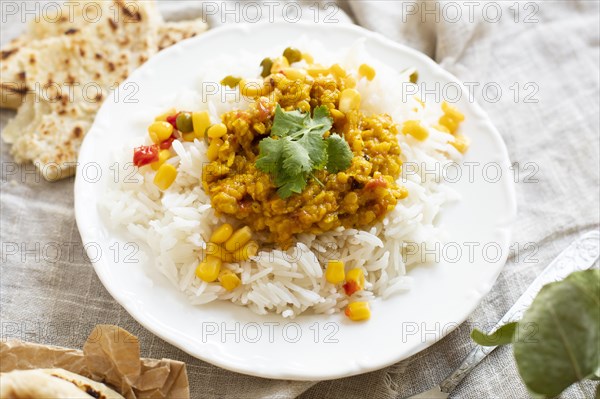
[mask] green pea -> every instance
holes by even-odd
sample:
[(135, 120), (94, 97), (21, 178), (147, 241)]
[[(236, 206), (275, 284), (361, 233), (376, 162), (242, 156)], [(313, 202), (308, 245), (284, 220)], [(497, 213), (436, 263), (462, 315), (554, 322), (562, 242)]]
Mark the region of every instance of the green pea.
[(261, 75), (263, 78), (268, 76), (271, 74), (271, 70), (273, 63), (272, 59), (268, 58), (264, 58), (261, 62), (260, 65), (263, 69)]
[(239, 85), (239, 83), (241, 80), (241, 78), (229, 75), (222, 79), (221, 84), (222, 85), (227, 86), (231, 88), (234, 88)]
[(290, 47), (289, 47), (284, 50), (283, 55), (288, 61), (291, 64), (300, 61), (302, 58), (302, 53), (297, 49)]
[(414, 71), (414, 72), (410, 74), (409, 79), (411, 83), (416, 84), (419, 76), (417, 71)]
[(180, 112), (177, 116), (176, 121), (176, 125), (178, 130), (182, 133), (188, 133), (193, 131), (193, 125), (191, 113), (185, 112)]

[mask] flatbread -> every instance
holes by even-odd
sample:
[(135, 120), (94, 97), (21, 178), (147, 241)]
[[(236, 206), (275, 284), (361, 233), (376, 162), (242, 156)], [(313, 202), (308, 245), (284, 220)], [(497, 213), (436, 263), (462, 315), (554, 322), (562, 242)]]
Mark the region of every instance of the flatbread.
[(201, 19), (195, 19), (193, 20), (170, 22), (166, 22), (159, 26), (158, 35), (159, 33), (159, 51), (164, 49), (186, 39), (197, 36), (206, 30), (206, 26)]
[[(69, 7), (63, 7), (56, 18), (49, 16), (31, 21), (25, 34), (10, 42), (2, 51), (0, 70), (0, 87), (3, 91), (0, 106), (4, 108), (17, 109), (24, 100), (24, 93), (33, 89), (26, 83), (26, 72), (24, 66), (29, 64), (29, 55), (38, 51), (48, 43), (43, 39), (72, 35), (93, 24), (103, 24), (110, 23), (109, 19), (118, 20), (124, 12), (120, 12), (119, 3), (122, 7), (124, 2), (108, 1), (96, 1), (86, 0), (79, 2), (72, 2)], [(138, 3), (132, 3), (135, 10)], [(128, 12), (130, 7), (126, 5)]]
[(124, 397), (115, 391), (109, 388), (104, 384), (90, 379), (63, 369), (43, 369), (42, 372), (49, 375), (71, 383), (76, 386), (79, 390), (83, 391), (95, 398), (100, 399), (124, 399)]
[[(32, 88), (28, 86), (25, 77), (25, 71), (22, 65), (27, 65), (27, 54), (34, 52), (45, 45), (44, 39), (66, 35), (73, 35), (92, 24), (96, 25), (109, 24), (116, 26), (118, 21), (129, 22), (135, 20), (135, 14), (132, 10), (140, 11), (135, 1), (107, 1), (87, 0), (80, 2), (73, 2), (69, 12), (63, 12), (60, 19), (39, 18), (39, 21), (30, 23), (27, 32), (18, 38), (11, 41), (2, 49), (0, 61), (0, 108), (17, 109), (24, 102), (26, 92), (31, 92)], [(168, 47), (182, 40), (196, 36), (207, 30), (207, 24), (199, 17), (198, 19), (170, 22), (165, 22), (161, 19), (158, 25), (158, 51)], [(128, 12), (118, 10), (123, 8), (116, 8), (119, 3)]]
[(25, 80), (25, 74), (21, 66), (22, 61), (21, 57), (23, 56), (20, 50), (26, 46), (26, 37), (18, 37), (7, 44), (2, 50), (0, 54), (0, 107), (5, 108), (16, 109), (20, 106), (27, 91)]
[(0, 374), (0, 399), (55, 399), (59, 398), (80, 399), (94, 399), (94, 397), (82, 390), (72, 383), (52, 376), (40, 370), (28, 370), (24, 371), (19, 370)]
[(104, 10), (103, 17), (93, 24), (88, 19), (76, 18), (69, 22), (53, 24), (41, 23), (33, 24), (28, 35), (31, 40), (18, 39), (10, 43), (3, 52), (0, 68), (2, 72), (2, 106), (20, 105), (16, 117), (8, 123), (2, 133), (2, 138), (12, 145), (11, 152), (17, 162), (33, 162), (47, 180), (55, 180), (71, 176), (75, 171), (78, 151), (85, 134), (89, 129), (101, 104), (120, 83), (137, 67), (162, 48), (206, 30), (206, 26), (201, 20), (164, 23), (153, 2), (113, 0), (101, 2), (88, 1), (83, 3), (97, 3)]

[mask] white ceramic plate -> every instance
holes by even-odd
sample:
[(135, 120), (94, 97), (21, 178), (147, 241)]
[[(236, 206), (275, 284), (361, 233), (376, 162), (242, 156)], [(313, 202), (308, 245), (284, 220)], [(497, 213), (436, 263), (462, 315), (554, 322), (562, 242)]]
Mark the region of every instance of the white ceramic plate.
[[(121, 85), (119, 101), (106, 100), (81, 148), (75, 188), (76, 219), (83, 240), (98, 276), (111, 295), (141, 324), (158, 336), (196, 357), (227, 369), (257, 376), (282, 379), (315, 380), (336, 378), (367, 372), (395, 363), (428, 347), (464, 321), (494, 284), (508, 253), (510, 229), (516, 214), (516, 203), (506, 148), (500, 136), (483, 111), (471, 102), (459, 81), (421, 53), (355, 26), (287, 24), (262, 24), (258, 25), (239, 25), (216, 29), (167, 49), (151, 59)], [(464, 162), (472, 162), (472, 179), (467, 178), (467, 169), (463, 168), (463, 178), (453, 186), (462, 196), (462, 201), (444, 208), (440, 218), (455, 245), (441, 251), (446, 259), (453, 259), (457, 246), (463, 251), (460, 261), (441, 260), (438, 264), (414, 268), (408, 273), (415, 279), (412, 290), (385, 300), (377, 299), (372, 305), (372, 319), (364, 323), (352, 323), (342, 315), (309, 315), (290, 320), (277, 316), (258, 316), (246, 309), (226, 302), (193, 307), (176, 288), (147, 262), (129, 263), (127, 257), (133, 250), (125, 237), (110, 229), (98, 211), (98, 202), (109, 180), (114, 178), (111, 153), (115, 146), (134, 136), (146, 134), (144, 125), (133, 121), (155, 116), (147, 110), (155, 107), (165, 95), (174, 89), (188, 86), (203, 60), (220, 53), (236, 54), (242, 49), (263, 55), (264, 48), (290, 43), (301, 35), (307, 35), (309, 39), (325, 40), (333, 48), (349, 45), (359, 38), (364, 38), (369, 52), (382, 61), (401, 69), (412, 65), (418, 69), (421, 82), (452, 84), (464, 91), (457, 105), (467, 116), (462, 127), (473, 142)], [(140, 99), (137, 103), (125, 101), (125, 95), (132, 93), (132, 82), (140, 89), (132, 98)], [(498, 181), (493, 181), (495, 165), (499, 165), (502, 174)], [(474, 248), (471, 260), (466, 254), (469, 247)], [(94, 176), (98, 170), (101, 174), (97, 182)]]

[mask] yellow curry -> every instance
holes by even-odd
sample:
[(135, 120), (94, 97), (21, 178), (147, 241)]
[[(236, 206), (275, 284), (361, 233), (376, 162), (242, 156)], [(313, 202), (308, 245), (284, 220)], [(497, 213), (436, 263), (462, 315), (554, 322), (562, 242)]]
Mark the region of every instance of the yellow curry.
[[(203, 174), (204, 189), (210, 195), (213, 208), (222, 214), (234, 217), (255, 231), (267, 231), (271, 241), (287, 247), (297, 233), (321, 233), (340, 226), (349, 227), (367, 226), (380, 219), (407, 195), (407, 190), (396, 183), (401, 171), (400, 149), (397, 138), (398, 131), (390, 116), (385, 114), (364, 115), (359, 109), (361, 96), (355, 89), (356, 81), (337, 64), (327, 68), (318, 66), (303, 68), (290, 68), (284, 56), (272, 61), (270, 73), (260, 82), (248, 82), (230, 77), (226, 80), (239, 84), (242, 93), (254, 99), (248, 110), (241, 111), (235, 110), (222, 115), (222, 122), (227, 129), (222, 136), (211, 138), (208, 153), (210, 164), (205, 167)], [(324, 169), (316, 172), (301, 193), (281, 199), (271, 176), (256, 167), (260, 141), (269, 136), (273, 123), (276, 104), (286, 111), (297, 110), (308, 114), (321, 106), (326, 106), (332, 119), (332, 128), (323, 137), (336, 133), (344, 138), (353, 153), (348, 169), (334, 173)]]

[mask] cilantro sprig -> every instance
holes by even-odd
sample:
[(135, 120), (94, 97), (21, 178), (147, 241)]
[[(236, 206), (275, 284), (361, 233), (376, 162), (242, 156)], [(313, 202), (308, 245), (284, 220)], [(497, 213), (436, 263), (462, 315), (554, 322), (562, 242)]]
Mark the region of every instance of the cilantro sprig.
[(289, 197), (294, 193), (301, 193), (310, 177), (315, 179), (314, 172), (326, 168), (328, 172), (335, 173), (347, 169), (350, 165), (353, 155), (347, 142), (337, 134), (331, 134), (324, 140), (323, 135), (332, 128), (332, 119), (326, 106), (321, 106), (314, 109), (312, 117), (309, 113), (302, 113), (298, 111), (285, 111), (277, 104), (270, 136), (261, 140), (259, 144), (259, 156), (256, 162), (256, 167), (260, 170), (273, 176), (278, 195), (284, 199)]

